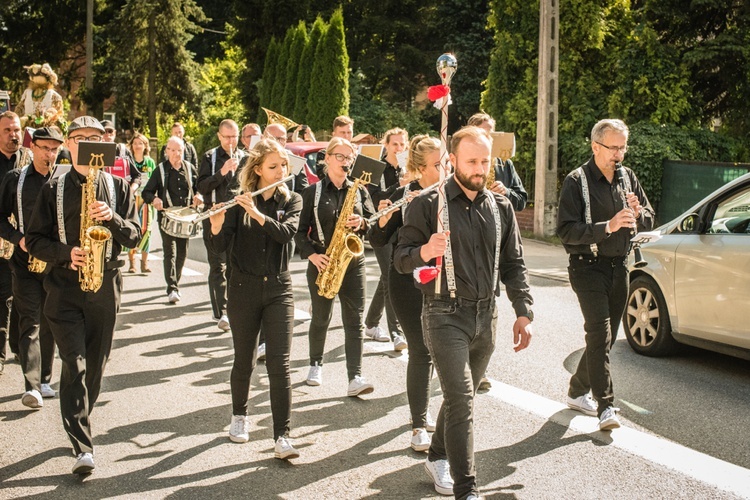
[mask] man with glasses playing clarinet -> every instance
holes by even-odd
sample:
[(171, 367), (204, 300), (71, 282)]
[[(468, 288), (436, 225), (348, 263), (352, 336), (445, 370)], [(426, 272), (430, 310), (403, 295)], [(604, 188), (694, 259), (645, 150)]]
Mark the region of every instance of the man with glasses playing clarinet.
[(571, 286), (578, 298), (584, 320), (586, 348), (570, 381), (567, 402), (569, 407), (585, 414), (599, 417), (599, 430), (610, 430), (621, 426), (615, 407), (609, 353), (614, 343), (627, 300), (629, 282), (628, 255), (632, 230), (651, 230), (654, 224), (654, 213), (638, 180), (633, 171), (621, 165), (628, 148), (629, 129), (622, 120), (604, 119), (595, 124), (591, 133), (592, 157), (583, 165), (566, 176), (560, 195), (557, 232), (570, 259), (568, 270)]

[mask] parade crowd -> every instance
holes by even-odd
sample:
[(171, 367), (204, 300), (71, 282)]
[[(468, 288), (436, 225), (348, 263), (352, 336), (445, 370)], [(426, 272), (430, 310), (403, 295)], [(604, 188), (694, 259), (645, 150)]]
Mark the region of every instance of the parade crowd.
[[(300, 456), (291, 437), (292, 388), (290, 365), (295, 303), (289, 266), (291, 258), (307, 260), (306, 276), (311, 302), (307, 386), (338, 383), (347, 397), (364, 397), (376, 390), (363, 363), (363, 340), (390, 342), (395, 351), (409, 350), (405, 386), (411, 417), (410, 448), (426, 453), (425, 468), (438, 493), (461, 499), (479, 498), (474, 460), (474, 410), (476, 390), (489, 384), (484, 375), (495, 347), (498, 313), (496, 298), (503, 288), (513, 308), (512, 340), (516, 353), (528, 347), (532, 337), (533, 301), (515, 212), (526, 208), (527, 194), (511, 160), (492, 157), (493, 117), (479, 112), (454, 134), (444, 156), (439, 139), (394, 127), (382, 137), (384, 169), (376, 182), (352, 176), (359, 149), (351, 142), (355, 123), (346, 115), (334, 119), (331, 138), (314, 164), (295, 173), (287, 142), (315, 141), (306, 125), (289, 130), (281, 123), (239, 125), (229, 118), (218, 123), (218, 146), (198, 154), (178, 122), (158, 155), (143, 134), (133, 132), (127, 144), (116, 144), (116, 161), (126, 175), (118, 176), (83, 159), (78, 150), (91, 143), (115, 142), (114, 124), (84, 115), (70, 122), (66, 137), (55, 126), (35, 129), (29, 149), (23, 147), (20, 117), (10, 111), (0, 114), (0, 235), (4, 259), (0, 259), (0, 357), (17, 357), (24, 375), (21, 405), (38, 411), (49, 398), (59, 397), (63, 424), (75, 452), (74, 474), (89, 474), (95, 469), (91, 419), (110, 352), (123, 286), (122, 273), (152, 272), (149, 256), (152, 232), (158, 228), (163, 246), (164, 301), (175, 305), (181, 300), (180, 283), (191, 237), (202, 233), (209, 267), (207, 292), (217, 329), (231, 333), (235, 356), (229, 377), (231, 392), (228, 438), (235, 443), (249, 442), (250, 382), (258, 360), (265, 360), (269, 383), (275, 459), (290, 460)], [(569, 386), (567, 406), (598, 418), (600, 430), (619, 428), (608, 358), (626, 302), (631, 230), (651, 230), (655, 215), (635, 174), (621, 164), (627, 151), (628, 127), (620, 120), (606, 119), (594, 124), (591, 135), (592, 156), (567, 176), (561, 190), (557, 231), (570, 258), (569, 275), (583, 314), (586, 348)], [(323, 360), (336, 297), (340, 300), (347, 380), (327, 380)], [(367, 311), (365, 258), (360, 248), (365, 237), (373, 248), (381, 274)], [(435, 419), (428, 412), (433, 372), (437, 373), (443, 400)], [(172, 214), (179, 212), (206, 215), (185, 233)], [(101, 259), (92, 258), (93, 229), (104, 228), (110, 237), (100, 244)], [(56, 348), (61, 366), (58, 392), (52, 388)], [(85, 290), (83, 282), (94, 282), (96, 290)]]

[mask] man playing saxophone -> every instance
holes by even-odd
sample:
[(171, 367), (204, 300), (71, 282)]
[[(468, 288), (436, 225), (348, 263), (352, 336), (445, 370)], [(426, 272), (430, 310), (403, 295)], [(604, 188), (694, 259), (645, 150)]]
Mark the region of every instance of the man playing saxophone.
[[(9, 262), (13, 278), (14, 307), (19, 314), (19, 359), (25, 381), (25, 391), (20, 399), (23, 405), (35, 409), (43, 407), (43, 398), (54, 397), (56, 392), (50, 387), (54, 357), (54, 340), (47, 321), (42, 312), (46, 294), (43, 286), (44, 274), (30, 270), (30, 256), (27, 252), (25, 233), (39, 193), (48, 180), (55, 160), (63, 141), (62, 135), (50, 128), (40, 128), (34, 132), (32, 146), (34, 159), (31, 165), (13, 169), (3, 177), (0, 187), (0, 237), (13, 243), (16, 248)], [(8, 222), (11, 215), (15, 218), (17, 227)]]
[[(303, 204), (298, 231), (295, 238), (303, 259), (308, 259), (307, 279), (312, 303), (312, 316), (309, 331), (310, 367), (306, 382), (310, 386), (319, 386), (322, 382), (322, 366), (327, 330), (331, 320), (334, 299), (322, 296), (316, 283), (319, 274), (324, 272), (329, 265), (335, 265), (326, 253), (333, 240), (347, 240), (335, 234), (339, 218), (346, 217), (346, 227), (362, 236), (367, 228), (366, 219), (375, 213), (368, 191), (362, 187), (350, 192), (354, 183), (347, 177), (355, 158), (355, 149), (348, 140), (335, 136), (329, 143), (326, 152), (326, 174), (321, 181), (305, 189), (302, 194)], [(329, 273), (344, 273), (338, 295), (340, 299), (345, 337), (346, 360), (349, 383), (347, 396), (358, 396), (373, 392), (374, 387), (361, 376), (363, 341), (363, 326), (362, 321), (365, 299), (365, 257), (361, 254), (350, 259), (343, 269), (328, 269)], [(351, 209), (345, 210), (348, 201)]]
[[(26, 244), (31, 254), (48, 263), (50, 270), (44, 281), (47, 297), (43, 310), (59, 349), (62, 366), (59, 395), (64, 426), (77, 458), (72, 470), (74, 474), (87, 474), (94, 470), (93, 444), (89, 417), (99, 395), (104, 368), (111, 349), (116, 317), (119, 308), (122, 289), (122, 277), (118, 268), (125, 262), (117, 259), (123, 246), (133, 248), (138, 244), (141, 235), (133, 194), (125, 180), (102, 172), (93, 176), (95, 200), (84, 208), (81, 201), (88, 184), (89, 164), (79, 164), (78, 151), (80, 141), (101, 142), (104, 130), (99, 121), (89, 116), (83, 116), (71, 121), (66, 142), (73, 160), (73, 169), (45, 184), (39, 194), (26, 234)], [(100, 288), (94, 292), (83, 291), (79, 282), (79, 268), (86, 264), (87, 256), (80, 243), (82, 216), (110, 230), (112, 236), (100, 265), (103, 276)]]

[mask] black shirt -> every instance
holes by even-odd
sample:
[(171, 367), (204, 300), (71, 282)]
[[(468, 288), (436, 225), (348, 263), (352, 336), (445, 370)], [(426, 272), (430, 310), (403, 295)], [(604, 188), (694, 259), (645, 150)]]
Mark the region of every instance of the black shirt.
[(216, 199), (215, 203), (230, 201), (234, 196), (234, 190), (238, 187), (237, 180), (237, 176), (239, 169), (235, 172), (228, 172), (226, 176), (221, 173), (221, 169), (231, 156), (221, 147), (215, 148), (216, 153), (215, 166), (212, 166), (212, 160), (214, 149), (210, 150), (204, 154), (201, 160), (196, 184), (198, 192), (203, 195), (206, 208), (210, 208), (214, 203), (213, 195), (215, 190)]
[[(52, 179), (43, 186), (37, 198), (36, 204), (26, 231), (26, 243), (30, 253), (41, 260), (58, 266), (69, 267), (71, 250), (76, 246), (80, 246), (80, 233), (82, 184), (86, 182), (86, 178), (73, 168), (66, 176), (63, 197), (63, 208), (67, 245), (59, 240), (57, 214), (57, 189), (59, 178)], [(111, 261), (117, 260), (123, 246), (134, 249), (141, 238), (141, 231), (133, 195), (128, 184), (123, 178), (113, 177), (116, 199), (111, 221), (97, 222), (112, 232), (112, 244)], [(96, 199), (107, 202), (110, 206), (108, 183), (101, 173), (97, 180)]]
[(382, 199), (389, 199), (391, 196), (399, 186), (399, 182), (402, 170), (398, 165), (391, 165), (384, 157), (382, 160), (386, 165), (384, 171), (383, 169), (382, 177), (378, 185), (368, 184), (368, 190), (371, 196), (375, 209), (379, 204)]
[(233, 270), (253, 276), (277, 275), (288, 271), (288, 265), (291, 254), (291, 242), (298, 228), (300, 214), (302, 210), (302, 198), (298, 193), (290, 192), (288, 199), (277, 189), (273, 196), (266, 201), (261, 194), (254, 198), (258, 210), (265, 215), (265, 222), (262, 226), (248, 215), (242, 206), (236, 205), (227, 210), (226, 217), (220, 233), (216, 235), (211, 234), (209, 241), (216, 252), (224, 252), (231, 244), (231, 265)]
[[(174, 169), (169, 161), (165, 161), (158, 165), (152, 174), (142, 192), (142, 197), (145, 202), (151, 204), (157, 195), (162, 201), (164, 208), (175, 206), (179, 206), (184, 207), (192, 205), (192, 201), (193, 193), (192, 186), (195, 186), (197, 179), (195, 168), (192, 164), (182, 161), (180, 170)], [(164, 185), (162, 182), (162, 170), (166, 183), (166, 190), (169, 194), (169, 201), (167, 198)], [(159, 216), (161, 220), (162, 211), (160, 211)], [(190, 171), (188, 179), (186, 172)]]
[[(501, 240), (499, 270), (499, 278), (505, 286), (517, 316), (527, 315), (533, 301), (529, 289), (528, 276), (523, 257), (522, 243), (512, 206), (507, 199), (486, 189), (478, 193), (472, 202), (465, 194), (452, 176), (446, 181), (445, 190), (449, 213), (451, 242), (458, 297), (474, 300), (485, 299), (499, 293), (498, 283), (492, 283), (496, 238), (496, 226), (490, 203), (496, 202), (501, 220)], [(420, 257), (420, 249), (437, 230), (438, 203), (439, 198), (436, 190), (414, 198), (406, 212), (404, 225), (399, 232), (398, 243), (394, 255), (394, 267), (402, 274), (410, 273), (416, 268), (429, 265)], [(433, 295), (435, 287), (433, 282), (426, 285), (417, 285), (425, 295)], [(448, 290), (445, 272), (441, 272), (442, 290), (447, 296)]]
[[(578, 169), (569, 173), (565, 179), (561, 191), (558, 213), (557, 232), (568, 254), (592, 254), (591, 243), (597, 243), (599, 255), (610, 257), (626, 256), (629, 250), (631, 234), (629, 228), (622, 228), (607, 237), (605, 230), (607, 222), (625, 207), (625, 193), (621, 182), (617, 182), (617, 176), (611, 184), (596, 164), (593, 157), (582, 168), (586, 175), (591, 205), (591, 224), (586, 223), (584, 198)], [(638, 231), (648, 231), (654, 227), (654, 212), (636, 176), (629, 168), (625, 167), (625, 173), (629, 178), (632, 191), (638, 198), (643, 208), (637, 221)]]
[[(317, 253), (324, 253), (333, 235), (340, 211), (349, 189), (355, 183), (347, 178), (340, 189), (326, 176), (318, 183), (322, 183), (322, 190), (318, 210), (318, 215), (325, 239), (325, 247), (321, 244), (314, 213), (314, 206), (317, 183), (306, 188), (302, 194), (303, 204), (298, 231), (295, 237), (295, 242), (300, 249), (301, 259), (306, 259), (311, 255)], [(375, 213), (372, 202), (366, 189), (360, 185), (358, 196), (354, 206), (353, 214), (361, 215), (366, 219)], [(365, 234), (366, 228), (357, 233), (361, 236)]]
[(511, 160), (504, 161), (500, 158), (496, 158), (495, 165), (495, 180), (500, 182), (505, 186), (507, 191), (505, 195), (509, 200), (515, 211), (522, 211), (526, 206), (528, 195), (524, 188), (521, 180), (517, 173)]
[[(22, 165), (17, 164), (21, 159), (23, 155), (23, 150), (27, 148), (20, 147), (18, 151), (10, 156), (11, 157), (7, 157), (2, 153), (0, 151), (0, 179), (5, 176), (6, 173), (16, 168), (20, 168), (26, 165)], [(33, 159), (29, 151), (27, 158), (26, 164), (28, 164)]]
[[(28, 254), (22, 250), (19, 244), (24, 235), (20, 227), (15, 229), (8, 219), (12, 214), (18, 222), (17, 190), (21, 169), (13, 169), (4, 176), (0, 185), (0, 237), (13, 243), (16, 247), (12, 259), (20, 266), (28, 265)], [(31, 164), (27, 170), (22, 192), (22, 204), (24, 232), (28, 227), (38, 195), (43, 185), (48, 181), (50, 174), (42, 175)]]

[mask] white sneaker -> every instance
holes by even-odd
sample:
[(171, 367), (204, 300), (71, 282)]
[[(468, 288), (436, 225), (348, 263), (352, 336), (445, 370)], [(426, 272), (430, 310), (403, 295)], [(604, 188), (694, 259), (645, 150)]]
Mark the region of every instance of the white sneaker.
[(72, 469), (72, 473), (82, 475), (91, 473), (95, 468), (93, 457), (92, 453), (85, 452), (87, 453), (81, 453), (77, 455), (76, 462)]
[(223, 314), (218, 321), (217, 325), (219, 329), (224, 331), (225, 332), (229, 331), (230, 329), (230, 325), (227, 314)]
[(390, 338), (388, 334), (379, 326), (373, 327), (366, 327), (364, 332), (367, 337), (373, 340), (380, 342), (389, 342)]
[(408, 348), (408, 345), (405, 338), (403, 336), (399, 335), (394, 335), (394, 339), (393, 342), (394, 346), (394, 350), (399, 352), (404, 350)]
[(425, 425), (425, 429), (429, 432), (435, 432), (436, 428), (436, 422), (428, 411), (426, 416)]
[(411, 441), (410, 445), (413, 450), (421, 452), (424, 451), (428, 451), (431, 443), (431, 438), (426, 429), (424, 428), (417, 428), (412, 431)]
[(599, 429), (603, 431), (618, 428), (621, 426), (617, 413), (621, 409), (613, 407), (609, 407), (605, 409), (600, 418), (599, 425)]
[(448, 462), (446, 459), (431, 461), (428, 458), (425, 463), (425, 468), (429, 476), (432, 478), (436, 492), (442, 495), (453, 495), (453, 486), (454, 482), (450, 474), (450, 470)]
[(597, 416), (598, 405), (589, 392), (577, 398), (572, 398), (568, 396), (567, 401), (567, 406), (572, 409), (591, 416)]
[(299, 452), (294, 448), (291, 442), (288, 438), (284, 436), (280, 436), (275, 443), (274, 454), (275, 459), (283, 459), (285, 460), (297, 458), (300, 456)]
[(181, 298), (181, 297), (178, 291), (174, 290), (168, 294), (168, 299), (169, 303), (174, 304), (178, 302)]
[(42, 396), (39, 391), (35, 390), (25, 392), (22, 396), (21, 401), (23, 405), (33, 409), (38, 409), (44, 407)]
[(347, 395), (353, 397), (368, 394), (374, 392), (374, 386), (366, 381), (363, 377), (359, 376), (355, 376), (350, 382), (348, 388)]
[(306, 381), (306, 384), (312, 386), (320, 386), (322, 383), (322, 367), (319, 363), (315, 362), (314, 365), (311, 365), (309, 371)]
[(261, 343), (263, 344), (259, 344), (257, 351), (257, 359), (258, 361), (265, 360), (266, 358), (266, 343)]
[(230, 440), (237, 443), (245, 443), (249, 441), (249, 418), (244, 415), (233, 415), (230, 425), (229, 434)]
[(44, 398), (53, 398), (57, 395), (55, 390), (51, 388), (50, 384), (43, 384), (45, 383), (41, 384), (41, 396)]

